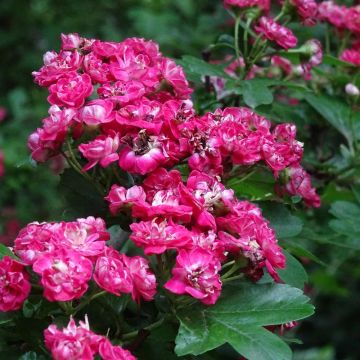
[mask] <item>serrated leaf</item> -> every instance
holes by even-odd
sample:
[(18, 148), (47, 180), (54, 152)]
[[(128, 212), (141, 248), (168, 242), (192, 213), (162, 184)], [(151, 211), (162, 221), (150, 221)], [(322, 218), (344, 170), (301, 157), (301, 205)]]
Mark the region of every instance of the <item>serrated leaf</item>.
[(182, 66), (189, 80), (198, 83), (202, 81), (202, 76), (215, 76), (223, 78), (230, 78), (224, 71), (224, 66), (222, 65), (211, 64), (204, 61), (200, 59), (189, 55), (184, 55), (181, 60), (176, 60), (177, 63)]
[(262, 203), (260, 205), (263, 211), (263, 214), (266, 219), (270, 221), (270, 225), (275, 231), (279, 239), (293, 237), (297, 235), (301, 232), (303, 227), (303, 223), (301, 219), (291, 214), (289, 210), (283, 205), (272, 202)]
[(279, 276), (285, 283), (303, 290), (305, 284), (308, 280), (308, 276), (304, 268), (301, 263), (288, 252), (286, 250), (282, 250), (286, 258), (286, 268), (277, 270)]
[[(348, 105), (333, 97), (314, 95), (316, 94), (308, 94), (305, 96), (305, 100), (326, 120), (335, 128), (347, 139), (348, 143), (353, 143), (354, 138), (360, 138), (360, 125), (358, 120), (359, 118), (359, 114), (353, 114), (351, 109)], [(355, 126), (353, 127), (351, 123), (353, 121)]]
[(276, 284), (236, 284), (225, 287), (222, 296), (214, 306), (208, 307), (201, 305), (195, 306), (191, 309), (180, 311), (177, 315), (180, 321), (179, 333), (176, 339), (176, 353), (180, 356), (188, 354), (198, 355), (222, 345), (228, 343), (241, 354), (250, 360), (255, 359), (291, 359), (291, 353), (286, 345), (278, 338), (261, 327), (263, 326), (280, 324), (310, 316), (313, 312), (313, 306), (307, 303), (309, 299), (298, 289), (286, 285)]
[(355, 204), (355, 203), (343, 201), (338, 201), (333, 203), (329, 211), (333, 215), (338, 219), (330, 220), (329, 225), (331, 229), (340, 234), (345, 236), (339, 238), (338, 245), (348, 247), (355, 249), (360, 249), (360, 225), (359, 221), (360, 215), (360, 207)]
[(247, 80), (249, 81), (244, 81), (242, 86), (243, 90), (243, 97), (245, 104), (249, 106), (253, 109), (260, 105), (267, 104), (271, 104), (273, 101), (273, 93), (263, 82), (254, 80)]

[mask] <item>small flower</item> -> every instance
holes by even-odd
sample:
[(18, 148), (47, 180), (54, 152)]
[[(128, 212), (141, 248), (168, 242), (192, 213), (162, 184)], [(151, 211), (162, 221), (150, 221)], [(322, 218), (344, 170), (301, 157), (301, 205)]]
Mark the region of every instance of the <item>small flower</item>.
[(11, 311), (20, 309), (26, 299), (29, 295), (31, 290), (31, 285), (29, 281), (29, 274), (25, 270), (23, 264), (15, 260), (8, 256), (4, 256), (0, 261), (0, 311), (3, 312)]
[(291, 30), (279, 24), (272, 19), (264, 16), (260, 18), (259, 23), (255, 28), (256, 32), (263, 34), (267, 39), (271, 41), (275, 41), (278, 45), (286, 49), (292, 48), (297, 45), (297, 39)]
[(83, 168), (84, 171), (88, 171), (92, 168), (98, 163), (103, 167), (107, 167), (113, 162), (117, 161), (120, 158), (117, 152), (119, 147), (119, 137), (117, 133), (112, 135), (101, 135), (96, 138), (92, 141), (86, 144), (82, 144), (78, 147), (83, 156), (89, 161), (87, 165)]
[(49, 253), (45, 253), (38, 257), (33, 266), (33, 270), (41, 276), (41, 284), (44, 288), (44, 297), (50, 301), (69, 301), (80, 298), (88, 289), (88, 282), (91, 278), (92, 274), (92, 262), (74, 251), (62, 249)]
[(111, 293), (119, 296), (123, 293), (128, 293), (132, 292), (133, 288), (132, 279), (129, 271), (125, 264), (124, 265), (123, 259), (116, 251), (108, 247), (107, 247), (104, 255), (98, 257), (96, 261), (94, 275), (94, 279), (97, 284), (102, 288)]
[(48, 100), (50, 104), (55, 105), (71, 107), (76, 108), (80, 108), (84, 103), (86, 98), (90, 96), (93, 90), (90, 76), (86, 74), (79, 74), (75, 72), (68, 72), (61, 77), (56, 83), (51, 85), (49, 88), (50, 95), (48, 96)]
[(215, 303), (220, 295), (222, 286), (218, 272), (220, 271), (221, 267), (220, 261), (210, 252), (200, 248), (195, 248), (189, 251), (181, 249), (176, 259), (176, 264), (172, 271), (173, 277), (163, 286), (168, 290), (176, 294), (188, 294), (207, 305), (211, 305)]

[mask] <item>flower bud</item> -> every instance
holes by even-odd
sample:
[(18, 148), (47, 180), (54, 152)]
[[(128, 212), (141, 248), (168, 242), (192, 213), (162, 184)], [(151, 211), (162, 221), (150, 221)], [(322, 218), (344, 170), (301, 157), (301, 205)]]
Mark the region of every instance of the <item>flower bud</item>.
[(360, 92), (359, 88), (355, 85), (351, 83), (348, 83), (345, 87), (345, 91), (347, 95), (352, 96), (359, 96)]

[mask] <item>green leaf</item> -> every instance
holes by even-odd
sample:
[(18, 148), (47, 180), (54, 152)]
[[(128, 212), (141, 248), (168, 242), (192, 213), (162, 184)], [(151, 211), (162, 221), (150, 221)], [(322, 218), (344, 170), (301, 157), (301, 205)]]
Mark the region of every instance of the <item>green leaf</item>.
[[(349, 106), (333, 97), (323, 96), (308, 93), (305, 97), (305, 100), (326, 120), (344, 136), (347, 140), (349, 144), (353, 143), (354, 138), (359, 138), (360, 134), (360, 125), (357, 124), (353, 132), (353, 128), (351, 122), (357, 123), (359, 122), (353, 117), (359, 115), (352, 115), (352, 111)], [(351, 115), (353, 118), (351, 121)]]
[(275, 231), (279, 239), (293, 237), (297, 235), (302, 231), (303, 223), (301, 219), (291, 214), (289, 210), (283, 205), (272, 202), (268, 202), (266, 203), (261, 203), (260, 205), (263, 211), (263, 214), (266, 219), (270, 221), (270, 225)]
[(8, 256), (14, 259), (20, 260), (19, 259), (8, 247), (1, 243), (0, 244), (0, 258), (1, 260), (4, 256)]
[(326, 55), (323, 56), (323, 60), (322, 63), (328, 65), (338, 66), (355, 67), (355, 65), (351, 63), (343, 61), (331, 55), (326, 54)]
[(259, 81), (255, 80), (250, 80), (244, 81), (242, 86), (243, 88), (243, 97), (245, 104), (249, 106), (253, 109), (260, 105), (267, 104), (271, 104), (273, 101), (273, 94), (269, 87), (265, 86), (264, 82)]
[(308, 299), (300, 290), (287, 285), (275, 284), (266, 284), (262, 285), (242, 283), (227, 286), (223, 290), (222, 296), (214, 306), (208, 307), (199, 304), (190, 309), (180, 311), (177, 315), (180, 322), (180, 326), (177, 338), (175, 352), (180, 356), (190, 354), (198, 355), (222, 345), (228, 343), (241, 354), (250, 360), (254, 359), (259, 360), (291, 359), (291, 353), (285, 343), (274, 335), (263, 328), (263, 326), (280, 324), (310, 316), (313, 312), (313, 306), (308, 303)]
[(256, 201), (274, 199), (274, 181), (273, 176), (267, 173), (263, 172), (260, 173), (256, 172), (245, 178), (232, 178), (227, 182), (227, 186), (234, 190), (237, 197), (244, 197), (252, 201)]
[(177, 63), (182, 66), (189, 80), (197, 83), (201, 83), (203, 76), (215, 76), (223, 78), (230, 78), (224, 71), (224, 65), (211, 64), (204, 61), (195, 57), (188, 55), (184, 55), (181, 60), (176, 60)]
[(338, 201), (333, 203), (329, 211), (333, 215), (337, 218), (329, 221), (329, 225), (331, 229), (340, 234), (344, 236), (340, 240), (342, 246), (348, 247), (356, 249), (360, 249), (360, 207), (354, 203), (343, 201)]
[(286, 268), (277, 270), (280, 277), (285, 283), (298, 288), (303, 289), (305, 284), (308, 280), (308, 276), (304, 268), (300, 262), (289, 253), (285, 250), (283, 252), (286, 257)]

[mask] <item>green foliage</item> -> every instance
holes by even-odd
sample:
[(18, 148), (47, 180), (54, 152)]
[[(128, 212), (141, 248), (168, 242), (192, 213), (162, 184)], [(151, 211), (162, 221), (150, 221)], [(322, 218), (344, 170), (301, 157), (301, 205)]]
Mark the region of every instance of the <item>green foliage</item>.
[(193, 354), (198, 355), (215, 348), (227, 342), (237, 351), (250, 360), (257, 359), (291, 359), (291, 352), (284, 342), (266, 330), (262, 326), (279, 324), (307, 317), (313, 313), (313, 307), (307, 303), (309, 299), (303, 295), (301, 291), (287, 285), (271, 284), (259, 285), (241, 284), (225, 286), (221, 299), (213, 307), (206, 307), (199, 305), (180, 311), (177, 315), (180, 321), (180, 327), (176, 342), (175, 352), (179, 355)]

